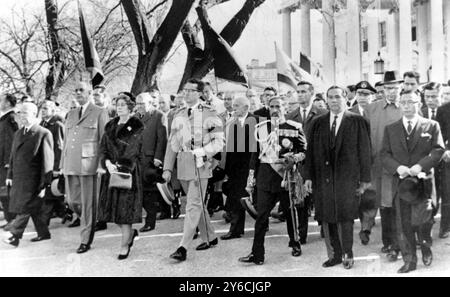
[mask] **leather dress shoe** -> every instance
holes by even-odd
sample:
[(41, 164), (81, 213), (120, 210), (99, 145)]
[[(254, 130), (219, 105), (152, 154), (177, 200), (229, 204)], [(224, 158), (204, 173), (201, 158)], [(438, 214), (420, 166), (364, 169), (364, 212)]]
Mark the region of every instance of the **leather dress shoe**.
[(344, 255), (343, 265), (345, 269), (351, 269), (353, 266), (354, 265), (354, 261), (353, 256), (351, 256), (347, 254)]
[(408, 273), (408, 272), (416, 270), (416, 263), (410, 262), (408, 262), (404, 264), (397, 272), (400, 273)]
[(301, 238), (300, 240), (300, 244), (304, 245), (304, 244), (308, 243), (307, 242), (306, 238)]
[(169, 256), (171, 258), (180, 261), (185, 261), (186, 259), (187, 252), (185, 248), (183, 247), (179, 247), (176, 251)]
[(15, 247), (18, 247), (20, 240), (19, 238), (13, 235), (9, 238), (4, 240), (4, 242), (11, 245)]
[(107, 223), (105, 222), (97, 222), (95, 228), (96, 233), (98, 231), (106, 230), (107, 228)]
[(444, 239), (449, 237), (450, 235), (450, 231), (446, 231), (440, 230), (439, 233), (439, 238)]
[(397, 261), (399, 254), (399, 252), (394, 250), (392, 250), (387, 254), (387, 258), (389, 262), (393, 262)]
[(130, 242), (128, 246), (129, 246), (130, 249), (133, 245), (135, 240), (135, 238), (139, 236), (138, 231), (135, 229), (133, 229), (133, 234)]
[(229, 233), (226, 234), (221, 236), (220, 239), (223, 240), (228, 240), (236, 238), (240, 238), (242, 236), (238, 234), (234, 234), (229, 232)]
[(29, 241), (34, 242), (38, 242), (40, 241), (47, 240), (51, 239), (51, 235), (49, 234), (50, 235), (42, 236), (38, 236), (34, 238), (33, 238)]
[(362, 245), (368, 245), (368, 244), (370, 240), (370, 236), (369, 238), (370, 232), (366, 230), (365, 231), (361, 231), (360, 230), (359, 235)]
[(225, 220), (226, 223), (230, 223), (231, 221), (231, 216), (229, 212), (224, 212), (222, 216)]
[(248, 263), (253, 263), (257, 265), (263, 265), (264, 263), (264, 259), (256, 259), (254, 255), (252, 254), (247, 255), (249, 256), (239, 258), (238, 260), (239, 262)]
[(155, 228), (154, 226), (146, 225), (143, 226), (143, 227), (139, 229), (139, 232), (148, 232), (154, 230)]
[(76, 252), (79, 254), (81, 254), (87, 252), (90, 248), (90, 246), (85, 244), (81, 244), (77, 250)]
[(218, 240), (216, 237), (215, 239), (211, 241), (208, 243), (205, 242), (200, 244), (201, 245), (197, 246), (196, 250), (204, 250), (209, 249), (209, 248), (218, 244)]
[(76, 218), (72, 223), (67, 226), (70, 228), (72, 228), (80, 226), (80, 219), (78, 218)]
[(389, 253), (391, 249), (391, 247), (389, 246), (384, 246), (381, 248), (381, 252), (384, 253)]
[(342, 263), (342, 259), (340, 258), (333, 258), (328, 260), (322, 264), (322, 267), (327, 268), (335, 266)]
[(423, 249), (422, 254), (422, 260), (425, 266), (430, 266), (432, 264), (433, 256), (431, 249), (426, 247), (426, 248)]
[(61, 224), (64, 224), (68, 221), (72, 221), (73, 217), (73, 215), (71, 214), (65, 214), (62, 219)]
[(300, 245), (296, 246), (294, 246), (292, 247), (292, 251), (291, 253), (293, 257), (297, 257), (301, 256), (302, 252)]
[(128, 258), (130, 251), (131, 247), (130, 249), (130, 246), (128, 246), (127, 253), (125, 254), (119, 254), (118, 256), (118, 260), (123, 260)]

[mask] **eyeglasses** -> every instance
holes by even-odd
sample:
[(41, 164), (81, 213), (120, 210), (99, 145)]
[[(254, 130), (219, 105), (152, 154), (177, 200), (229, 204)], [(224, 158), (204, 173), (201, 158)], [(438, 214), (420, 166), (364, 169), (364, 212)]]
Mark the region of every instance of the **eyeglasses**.
[(420, 101), (412, 101), (414, 100), (402, 101), (403, 100), (399, 101), (399, 104), (404, 106), (409, 105), (409, 106), (420, 103)]

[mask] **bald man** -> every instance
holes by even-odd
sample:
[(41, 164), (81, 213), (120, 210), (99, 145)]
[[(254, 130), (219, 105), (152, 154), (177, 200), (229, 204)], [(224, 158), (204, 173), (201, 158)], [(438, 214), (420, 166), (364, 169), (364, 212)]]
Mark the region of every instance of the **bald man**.
[(86, 82), (78, 82), (75, 87), (74, 94), (76, 99), (80, 105), (80, 107), (70, 110), (67, 116), (65, 130), (66, 137), (63, 148), (60, 170), (64, 174), (66, 182), (66, 192), (68, 201), (72, 208), (80, 218), (81, 224), (81, 243), (76, 253), (84, 253), (89, 250), (94, 238), (96, 219), (98, 192), (99, 185), (98, 184), (97, 174), (103, 171), (99, 162), (100, 153), (98, 148), (104, 132), (104, 127), (109, 119), (107, 110), (97, 106), (92, 102), (91, 88)]
[(10, 197), (9, 211), (17, 214), (10, 228), (11, 237), (4, 241), (16, 248), (18, 245), (31, 216), (38, 236), (30, 240), (33, 242), (50, 239), (51, 236), (41, 209), (46, 187), (51, 183), (52, 173), (54, 163), (53, 140), (50, 131), (40, 126), (37, 116), (38, 110), (35, 104), (26, 102), (21, 105), (19, 112), (19, 120), (23, 127), (16, 132), (14, 137), (6, 183), (7, 185), (11, 186)]

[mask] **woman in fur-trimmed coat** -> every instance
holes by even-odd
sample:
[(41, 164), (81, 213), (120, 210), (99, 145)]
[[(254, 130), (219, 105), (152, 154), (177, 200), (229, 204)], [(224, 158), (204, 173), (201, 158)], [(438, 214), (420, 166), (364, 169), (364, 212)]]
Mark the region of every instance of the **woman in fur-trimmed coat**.
[[(125, 259), (128, 255), (134, 239), (138, 234), (136, 230), (132, 230), (132, 224), (138, 223), (142, 223), (142, 206), (143, 194), (139, 161), (141, 154), (143, 125), (141, 121), (134, 117), (130, 116), (135, 104), (131, 94), (120, 93), (117, 101), (117, 110), (118, 116), (107, 123), (100, 147), (102, 167), (108, 169), (102, 180), (100, 195), (99, 216), (99, 220), (118, 224), (121, 228), (122, 232), (122, 244), (119, 259)], [(115, 171), (131, 173), (132, 177), (132, 186), (130, 190), (111, 187), (109, 186), (111, 173)]]

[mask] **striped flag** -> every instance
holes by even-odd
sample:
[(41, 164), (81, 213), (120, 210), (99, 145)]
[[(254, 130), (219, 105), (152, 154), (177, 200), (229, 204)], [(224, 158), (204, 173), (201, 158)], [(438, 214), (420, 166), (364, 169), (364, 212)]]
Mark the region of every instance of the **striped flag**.
[(295, 89), (299, 81), (304, 80), (312, 82), (313, 78), (310, 74), (301, 68), (294, 62), (290, 59), (288, 55), (281, 50), (275, 42), (276, 59), (277, 75), (278, 81), (286, 84), (290, 86)]
[(103, 70), (102, 72), (100, 60), (97, 52), (94, 46), (93, 41), (89, 34), (85, 24), (84, 15), (80, 4), (78, 0), (78, 5), (80, 25), (81, 36), (82, 42), (85, 61), (85, 66), (87, 70), (91, 72), (91, 82), (94, 87), (98, 85), (103, 81), (104, 77)]

